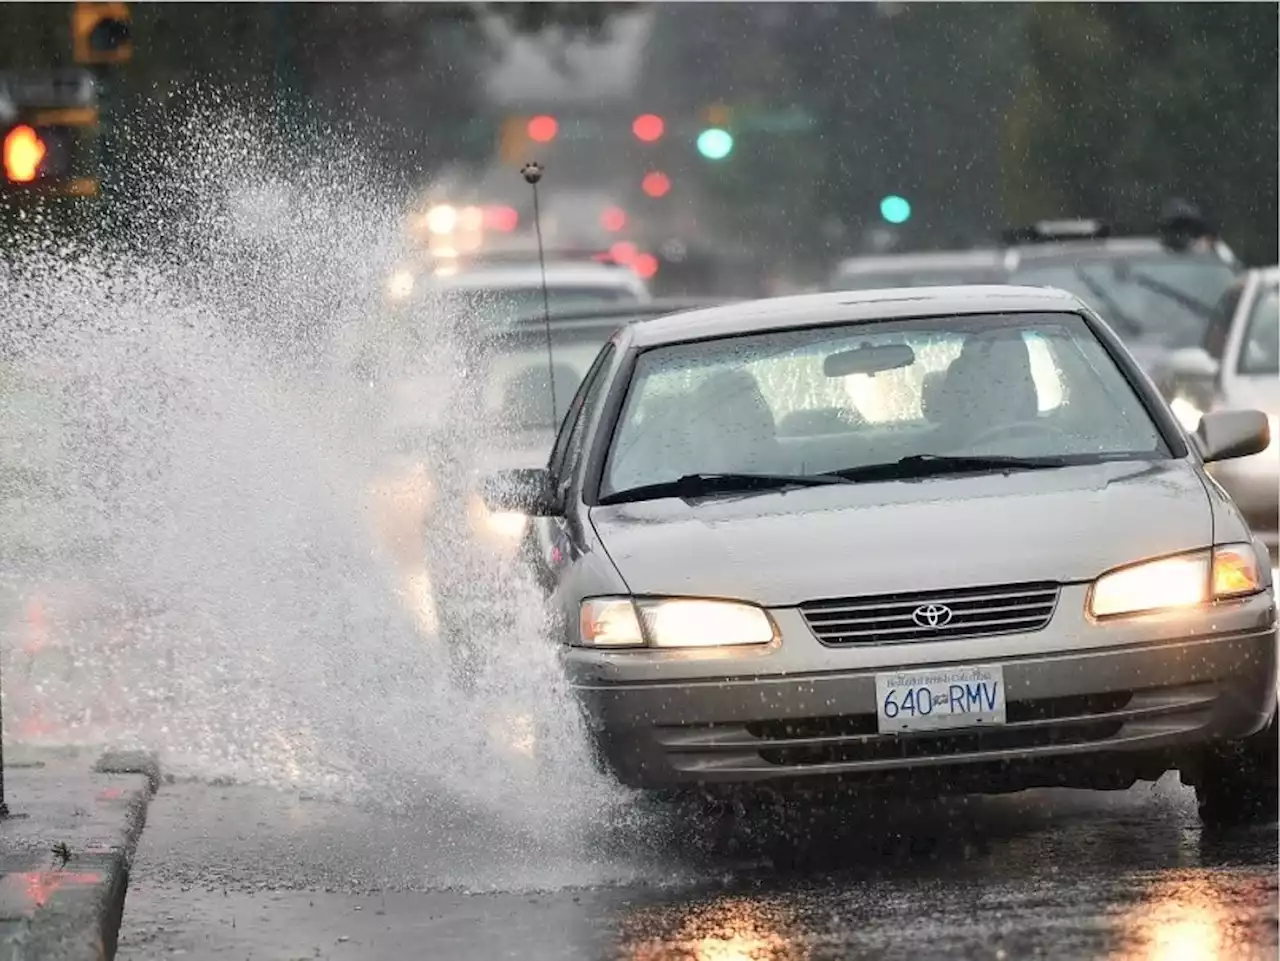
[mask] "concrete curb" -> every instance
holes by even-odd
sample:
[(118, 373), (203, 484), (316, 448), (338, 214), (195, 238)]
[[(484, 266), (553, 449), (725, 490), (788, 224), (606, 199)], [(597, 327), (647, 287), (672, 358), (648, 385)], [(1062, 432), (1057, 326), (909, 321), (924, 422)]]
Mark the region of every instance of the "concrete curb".
[(0, 824), (0, 961), (110, 961), (115, 955), (133, 857), (146, 820), (148, 806), (161, 780), (157, 760), (149, 754), (108, 752), (90, 766), (83, 757), (74, 762), (58, 757), (17, 765), (6, 771), (6, 793), (15, 816)]

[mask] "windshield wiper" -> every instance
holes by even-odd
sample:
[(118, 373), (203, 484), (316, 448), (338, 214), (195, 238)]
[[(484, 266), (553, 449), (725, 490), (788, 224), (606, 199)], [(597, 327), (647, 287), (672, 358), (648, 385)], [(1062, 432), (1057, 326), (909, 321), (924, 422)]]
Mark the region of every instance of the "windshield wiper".
[(845, 478), (831, 474), (800, 474), (796, 475), (757, 473), (698, 473), (685, 475), (675, 480), (654, 483), (614, 492), (600, 497), (599, 504), (605, 505), (673, 497), (689, 500), (719, 494), (774, 491), (797, 487), (808, 487), (849, 483)]
[(855, 482), (862, 481), (906, 479), (956, 473), (992, 471), (1013, 471), (1051, 469), (1068, 466), (1069, 462), (1061, 457), (972, 456), (923, 453), (907, 456), (896, 461), (866, 465), (834, 471), (831, 475)]

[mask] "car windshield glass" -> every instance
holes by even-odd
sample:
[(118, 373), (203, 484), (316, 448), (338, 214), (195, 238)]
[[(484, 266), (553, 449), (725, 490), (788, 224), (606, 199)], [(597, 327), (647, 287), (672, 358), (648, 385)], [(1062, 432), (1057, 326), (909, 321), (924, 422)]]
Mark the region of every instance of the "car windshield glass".
[(1253, 306), (1239, 357), (1239, 373), (1249, 375), (1268, 375), (1273, 377), (1280, 372), (1280, 301), (1278, 300), (1277, 285), (1273, 283), (1260, 290)]
[(1009, 282), (1023, 285), (1056, 287), (1076, 295), (1116, 328), (1120, 334), (1155, 341), (1171, 349), (1201, 344), (1214, 306), (1236, 278), (1236, 272), (1228, 265), (1217, 260), (1171, 255), (1045, 264), (1028, 263), (1014, 272)]
[(953, 317), (782, 331), (658, 347), (640, 354), (615, 431), (601, 486), (602, 495), (697, 474), (736, 472), (811, 474), (846, 470), (920, 455), (1050, 457), (1073, 463), (1168, 456), (1162, 438), (1141, 401), (1081, 316), (1066, 313)]
[(541, 325), (529, 325), (496, 340), (490, 347), (485, 358), (486, 378), (483, 402), (486, 421), (510, 430), (553, 430), (560, 422), (587, 371), (603, 345), (618, 327), (617, 322), (553, 329), (551, 351), (557, 409), (553, 419), (552, 412), (546, 333)]

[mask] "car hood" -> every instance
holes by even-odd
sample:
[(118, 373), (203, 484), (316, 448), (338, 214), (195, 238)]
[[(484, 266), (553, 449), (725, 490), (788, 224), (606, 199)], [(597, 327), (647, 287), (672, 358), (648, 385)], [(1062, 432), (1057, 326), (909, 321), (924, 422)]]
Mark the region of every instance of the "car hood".
[(770, 606), (789, 606), (814, 599), (1036, 581), (1079, 582), (1136, 559), (1208, 545), (1212, 535), (1210, 505), (1202, 482), (1188, 461), (1167, 460), (1079, 466), (1045, 471), (812, 488), (691, 504), (675, 498), (591, 508), (591, 520), (631, 593), (745, 598)]

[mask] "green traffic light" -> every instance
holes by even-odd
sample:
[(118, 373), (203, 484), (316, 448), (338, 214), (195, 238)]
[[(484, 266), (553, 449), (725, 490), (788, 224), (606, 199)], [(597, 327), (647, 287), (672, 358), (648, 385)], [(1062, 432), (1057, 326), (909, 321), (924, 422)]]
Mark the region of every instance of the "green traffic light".
[(708, 159), (719, 160), (729, 155), (733, 148), (734, 141), (731, 133), (719, 128), (709, 128), (701, 132), (697, 139), (697, 148), (700, 154)]
[(880, 203), (880, 212), (883, 219), (890, 224), (903, 224), (911, 217), (911, 204), (904, 198), (897, 195), (890, 195), (883, 198)]

